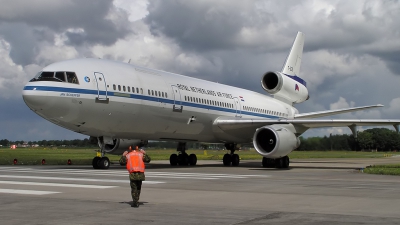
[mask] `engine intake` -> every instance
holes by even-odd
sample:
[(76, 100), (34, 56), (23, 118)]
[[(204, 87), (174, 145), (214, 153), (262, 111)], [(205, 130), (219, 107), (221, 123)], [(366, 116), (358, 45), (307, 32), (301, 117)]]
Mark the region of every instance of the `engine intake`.
[(305, 101), (309, 99), (308, 90), (305, 85), (305, 81), (299, 77), (286, 75), (280, 72), (266, 72), (261, 80), (262, 88), (270, 94), (287, 100), (293, 103), (300, 103)]
[(295, 149), (300, 145), (300, 140), (296, 137), (294, 133), (288, 129), (280, 126), (273, 125), (271, 126), (267, 126), (257, 129), (253, 137), (253, 144), (257, 152), (261, 155), (267, 158), (279, 158), (287, 155)]

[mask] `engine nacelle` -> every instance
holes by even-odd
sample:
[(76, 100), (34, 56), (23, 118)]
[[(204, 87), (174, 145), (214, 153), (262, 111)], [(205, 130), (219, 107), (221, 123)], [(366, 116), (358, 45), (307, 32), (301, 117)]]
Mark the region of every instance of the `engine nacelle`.
[[(128, 149), (129, 146), (135, 147), (136, 146), (143, 146), (147, 141), (140, 140), (134, 139), (115, 139), (108, 137), (98, 137), (97, 139), (100, 149), (104, 144), (104, 150), (105, 152), (110, 154), (119, 155), (121, 154)], [(90, 138), (93, 139), (93, 137)]]
[(288, 129), (277, 125), (273, 125), (269, 126), (262, 127), (257, 129), (253, 137), (253, 144), (257, 152), (264, 157), (269, 158), (279, 158), (287, 155), (295, 149), (300, 145), (300, 140), (296, 137), (294, 133)]
[(299, 77), (286, 75), (280, 72), (267, 72), (263, 77), (261, 81), (262, 86), (268, 93), (281, 98), (288, 100), (293, 103), (300, 103), (305, 101), (309, 99), (308, 89), (306, 87), (306, 82)]

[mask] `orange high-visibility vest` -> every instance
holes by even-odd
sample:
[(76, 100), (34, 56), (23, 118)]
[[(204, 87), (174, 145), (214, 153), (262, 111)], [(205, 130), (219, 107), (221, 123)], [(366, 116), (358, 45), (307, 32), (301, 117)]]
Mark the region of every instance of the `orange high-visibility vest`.
[(145, 170), (145, 165), (143, 161), (143, 153), (141, 152), (132, 151), (126, 155), (127, 161), (126, 167), (129, 172), (129, 173), (136, 172), (144, 172)]

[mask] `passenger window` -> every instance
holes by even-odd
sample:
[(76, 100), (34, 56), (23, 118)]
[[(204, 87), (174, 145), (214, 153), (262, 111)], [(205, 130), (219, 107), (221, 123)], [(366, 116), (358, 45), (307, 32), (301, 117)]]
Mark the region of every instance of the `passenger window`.
[(68, 83), (72, 83), (79, 84), (76, 74), (73, 72), (66, 72), (67, 79)]
[(113, 90), (116, 90), (116, 86), (117, 85), (113, 84)]
[(154, 92), (155, 91), (151, 90), (151, 95), (154, 96)]
[[(164, 92), (162, 92), (162, 97), (164, 97)], [(185, 99), (186, 101), (186, 98)]]
[(122, 86), (118, 85), (118, 90), (121, 91), (121, 87)]
[(65, 77), (65, 73), (63, 72), (56, 72), (55, 77), (56, 78), (63, 82), (65, 82), (66, 81)]
[(162, 92), (158, 91), (158, 96), (161, 97), (161, 93)]
[[(143, 94), (143, 90), (144, 89), (140, 88), (141, 94)], [(138, 90), (137, 92), (139, 93)]]
[(130, 91), (130, 87), (128, 85), (127, 90), (129, 93)]
[(151, 95), (151, 93), (149, 89), (148, 91), (148, 95)]
[(135, 89), (136, 88), (132, 87), (132, 93), (135, 93)]
[(165, 93), (165, 98), (168, 98), (166, 91)]
[(123, 90), (125, 93), (126, 89), (125, 86), (123, 86)]
[(157, 91), (155, 91), (155, 96), (157, 96)]

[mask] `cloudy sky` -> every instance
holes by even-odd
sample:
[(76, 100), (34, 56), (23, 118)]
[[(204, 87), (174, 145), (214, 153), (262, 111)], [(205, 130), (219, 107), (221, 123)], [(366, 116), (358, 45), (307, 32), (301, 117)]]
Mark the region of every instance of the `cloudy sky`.
[[(307, 102), (296, 105), (300, 112), (306, 112), (375, 104), (385, 104), (383, 109), (340, 115), (335, 118), (388, 118), (399, 119), (400, 105), (400, 3), (396, 0), (379, 1), (371, 0), (285, 0), (244, 1), (226, 0), (206, 0), (198, 1), (176, 0), (84, 0), (0, 0), (0, 139), (18, 140), (69, 139), (86, 137), (51, 124), (32, 112), (24, 103), (21, 96), (22, 87), (42, 68), (53, 62), (74, 58), (93, 57), (133, 62), (137, 64), (248, 89), (263, 93), (260, 83), (261, 75), (267, 71), (280, 71), (297, 31), (305, 33), (305, 45), (300, 76), (306, 80), (311, 98)], [(335, 133), (349, 133), (348, 128), (308, 130), (305, 137)]]

